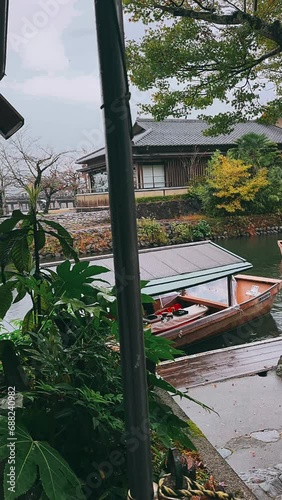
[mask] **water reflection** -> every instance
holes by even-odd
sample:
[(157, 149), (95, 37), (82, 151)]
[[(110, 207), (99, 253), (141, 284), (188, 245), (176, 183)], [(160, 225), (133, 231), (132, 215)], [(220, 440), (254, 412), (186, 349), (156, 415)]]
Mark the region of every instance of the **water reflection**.
[(238, 327), (210, 340), (202, 341), (192, 346), (185, 348), (186, 354), (191, 354), (229, 347), (266, 339), (278, 337), (282, 334), (282, 330), (278, 326), (272, 314), (268, 314), (268, 315), (258, 318), (247, 324)]

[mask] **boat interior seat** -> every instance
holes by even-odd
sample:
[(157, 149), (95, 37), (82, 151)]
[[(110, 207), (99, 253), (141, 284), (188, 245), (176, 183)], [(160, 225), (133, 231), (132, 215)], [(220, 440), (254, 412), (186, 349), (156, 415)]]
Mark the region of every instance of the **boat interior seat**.
[(207, 306), (207, 307), (219, 310), (223, 310), (229, 307), (227, 304), (206, 299), (199, 298), (191, 295), (188, 295), (186, 291), (186, 294), (179, 297), (179, 299), (183, 302), (188, 302), (193, 304), (197, 304)]

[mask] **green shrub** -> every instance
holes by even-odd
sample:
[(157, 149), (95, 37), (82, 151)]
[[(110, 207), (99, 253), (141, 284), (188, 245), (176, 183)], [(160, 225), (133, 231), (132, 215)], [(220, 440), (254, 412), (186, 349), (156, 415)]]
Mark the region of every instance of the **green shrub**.
[(193, 240), (196, 241), (204, 239), (210, 236), (211, 234), (211, 229), (209, 223), (205, 220), (200, 220), (196, 225), (192, 227), (192, 230)]
[(171, 226), (172, 233), (171, 234), (171, 239), (172, 243), (177, 244), (185, 243), (190, 242), (193, 240), (193, 230), (192, 226), (184, 222), (182, 223), (172, 223)]
[(167, 244), (168, 240), (167, 234), (161, 224), (154, 219), (144, 219), (139, 220), (137, 224), (138, 228), (138, 239), (139, 243), (147, 246), (156, 245), (163, 245)]
[(187, 198), (191, 197), (187, 194), (177, 194), (179, 195), (173, 194), (175, 195), (160, 196), (156, 196), (144, 197), (136, 198), (136, 203), (143, 203), (160, 202), (179, 201), (183, 200), (187, 200)]

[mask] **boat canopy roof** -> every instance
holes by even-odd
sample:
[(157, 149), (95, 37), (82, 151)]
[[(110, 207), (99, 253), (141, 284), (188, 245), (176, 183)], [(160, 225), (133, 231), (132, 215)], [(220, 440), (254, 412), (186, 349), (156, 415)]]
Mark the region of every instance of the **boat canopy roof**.
[[(187, 288), (241, 272), (251, 268), (252, 264), (223, 248), (209, 240), (200, 242), (156, 248), (143, 250), (139, 251), (140, 275), (141, 280), (148, 281), (142, 291), (143, 292), (153, 296), (168, 292)], [(92, 264), (103, 266), (111, 270), (107, 273), (103, 274), (103, 279), (107, 280), (113, 286), (115, 282), (114, 275), (114, 270), (113, 255), (106, 255), (91, 259)]]

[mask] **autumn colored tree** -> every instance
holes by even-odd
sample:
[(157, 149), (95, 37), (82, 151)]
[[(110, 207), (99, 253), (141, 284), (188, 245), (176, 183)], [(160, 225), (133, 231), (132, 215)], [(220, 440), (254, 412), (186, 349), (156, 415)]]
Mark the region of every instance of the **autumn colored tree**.
[(244, 164), (242, 160), (235, 159), (229, 156), (225, 156), (216, 151), (209, 163), (207, 184), (210, 194), (215, 200), (216, 208), (230, 214), (244, 211), (246, 207), (246, 202), (250, 202), (254, 200), (258, 192), (269, 184), (267, 177), (267, 169), (263, 168), (253, 175), (250, 172), (253, 165)]
[[(282, 48), (282, 11), (281, 2), (262, 0), (123, 0), (125, 7), (133, 22), (140, 21), (146, 26), (145, 36), (137, 41), (128, 41), (128, 64), (132, 82), (141, 90), (152, 92), (152, 104), (143, 106), (143, 111), (152, 113), (156, 119), (162, 119), (170, 115), (177, 117), (189, 115), (192, 109), (204, 110), (216, 100), (232, 106), (232, 110), (214, 117), (205, 116), (211, 125), (209, 133), (228, 133), (234, 123), (253, 117), (259, 117), (274, 124), (282, 114), (282, 80), (281, 76)], [(271, 90), (262, 97), (262, 90)]]

